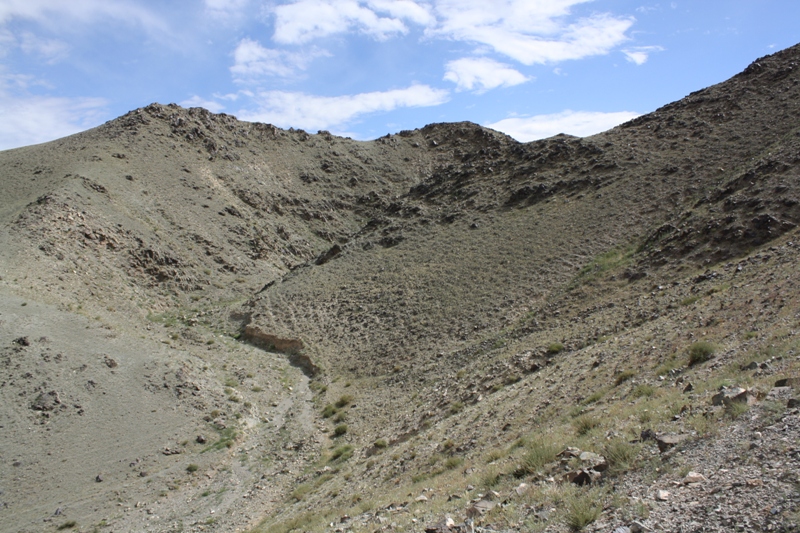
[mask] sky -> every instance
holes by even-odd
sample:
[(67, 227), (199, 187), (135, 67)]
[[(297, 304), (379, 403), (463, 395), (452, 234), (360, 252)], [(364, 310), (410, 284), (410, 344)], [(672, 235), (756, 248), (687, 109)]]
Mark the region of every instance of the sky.
[(77, 0), (0, 0), (0, 150), (44, 142), (88, 129), (150, 103), (172, 103), (235, 115), (238, 119), (315, 132), (323, 130), (363, 141), (436, 122), (470, 121), (504, 132), (523, 142), (563, 133), (581, 136), (595, 134), (733, 76), (757, 58), (800, 43), (800, 1), (796, 0)]

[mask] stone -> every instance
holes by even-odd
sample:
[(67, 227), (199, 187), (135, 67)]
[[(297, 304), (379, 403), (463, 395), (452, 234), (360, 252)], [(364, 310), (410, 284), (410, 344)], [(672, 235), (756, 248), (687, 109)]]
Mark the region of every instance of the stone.
[(663, 453), (680, 443), (687, 439), (689, 435), (669, 434), (657, 436), (656, 441), (660, 452)]
[(667, 491), (663, 490), (659, 490), (657, 493), (656, 498), (659, 501), (668, 501), (670, 497), (670, 493)]
[(800, 399), (794, 398), (792, 398), (787, 401), (787, 408), (791, 409), (800, 407)]
[(207, 441), (206, 437), (202, 435), (198, 435), (196, 438), (196, 442), (200, 444), (205, 444)]
[(481, 516), (486, 513), (492, 510), (497, 504), (494, 502), (484, 499), (482, 499), (468, 508), (466, 512), (468, 517), (475, 518), (473, 517)]
[(731, 387), (729, 388), (725, 387), (712, 397), (711, 402), (713, 406), (728, 406), (732, 403), (737, 402), (748, 402), (748, 393), (749, 391), (740, 387)]
[(98, 474), (95, 479), (95, 482), (99, 482), (98, 483), (103, 481), (103, 478), (101, 474)]
[(417, 497), (416, 496), (415, 501), (420, 502), (424, 502), (428, 501), (428, 498), (426, 496), (422, 495), (421, 495)]
[(594, 470), (597, 472), (602, 472), (608, 469), (608, 464), (606, 460), (603, 456), (593, 452), (584, 451), (579, 456), (579, 458), (586, 468)]
[(631, 533), (645, 533), (653, 531), (652, 528), (645, 525), (638, 521), (635, 521), (630, 524)]
[(753, 361), (746, 365), (740, 365), (740, 370), (745, 371), (751, 370), (755, 370), (759, 368), (759, 366), (757, 362)]
[(684, 477), (683, 482), (685, 484), (689, 484), (700, 483), (708, 480), (707, 478), (701, 474), (696, 472), (690, 472)]
[(31, 409), (45, 412), (47, 411), (51, 411), (61, 404), (61, 401), (59, 395), (56, 391), (52, 391), (45, 393), (43, 392), (38, 395), (31, 405)]
[(514, 489), (516, 495), (521, 496), (528, 492), (529, 488), (529, 485), (525, 483), (521, 483), (519, 486)]
[(13, 340), (13, 343), (17, 344), (21, 346), (30, 346), (30, 342), (28, 338), (29, 337), (23, 336)]
[(800, 377), (792, 377), (790, 378), (786, 378), (780, 379), (775, 382), (775, 387), (786, 387), (797, 388), (800, 384)]

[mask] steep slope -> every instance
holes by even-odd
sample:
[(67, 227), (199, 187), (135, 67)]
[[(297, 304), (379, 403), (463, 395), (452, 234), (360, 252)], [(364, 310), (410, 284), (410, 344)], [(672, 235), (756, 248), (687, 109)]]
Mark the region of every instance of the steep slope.
[[(471, 123), (435, 124), (368, 142), (244, 122), (198, 109), (152, 104), (90, 131), (47, 144), (0, 152), (0, 369), (0, 526), (9, 532), (66, 529), (128, 531), (329, 531), (420, 530), (450, 514), (460, 525), (469, 516), (488, 531), (562, 531), (579, 528), (577, 515), (591, 515), (587, 528), (605, 532), (637, 521), (672, 531), (750, 529), (795, 531), (798, 520), (798, 414), (792, 403), (798, 374), (798, 224), (800, 220), (800, 50), (798, 46), (754, 62), (742, 74), (600, 135), (582, 139), (563, 135), (525, 144)], [(744, 480), (767, 511), (747, 509), (734, 489)], [(691, 470), (705, 474), (708, 490), (700, 496), (681, 480)], [(711, 400), (721, 387), (749, 387), (736, 401)], [(556, 457), (567, 445), (603, 454), (606, 461), (572, 452)], [(679, 435), (671, 452), (662, 435)]]

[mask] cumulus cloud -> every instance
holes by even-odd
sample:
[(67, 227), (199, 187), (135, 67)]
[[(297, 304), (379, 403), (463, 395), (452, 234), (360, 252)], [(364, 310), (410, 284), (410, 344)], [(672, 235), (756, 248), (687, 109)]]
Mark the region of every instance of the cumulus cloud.
[(625, 55), (627, 60), (637, 65), (643, 65), (648, 59), (650, 54), (664, 50), (664, 48), (660, 46), (644, 46), (640, 47), (635, 47), (622, 50)]
[(474, 90), (481, 92), (499, 87), (507, 87), (524, 83), (530, 79), (518, 71), (506, 64), (498, 62), (488, 58), (465, 58), (447, 62), (445, 80), (453, 82), (457, 85), (457, 90)]
[(102, 123), (106, 118), (106, 99), (99, 98), (39, 97), (35, 96), (15, 97), (5, 94), (0, 94), (0, 150), (40, 143), (73, 134)]
[[(355, 30), (381, 40), (385, 40), (392, 34), (406, 34), (408, 29), (401, 19), (393, 16), (380, 16), (377, 11), (378, 5), (373, 9), (356, 0), (301, 0), (274, 8), (275, 18), (275, 30), (273, 38), (276, 42), (284, 44), (301, 44), (314, 39), (348, 31)], [(402, 6), (398, 5), (392, 11), (399, 14), (403, 14)], [(387, 5), (412, 3), (414, 2), (382, 2)]]
[(314, 58), (329, 55), (324, 51), (315, 49), (302, 53), (289, 52), (285, 50), (271, 49), (266, 48), (256, 41), (249, 39), (242, 39), (234, 52), (234, 64), (230, 69), (239, 82), (246, 78), (268, 76), (289, 77), (294, 75), (299, 70), (304, 70)]
[(503, 132), (520, 141), (525, 142), (546, 138), (562, 133), (583, 137), (600, 133), (639, 116), (638, 113), (626, 111), (605, 113), (567, 110), (560, 113), (522, 117), (507, 118), (494, 123), (486, 124), (487, 127)]
[(414, 84), (407, 88), (385, 91), (331, 97), (311, 95), (297, 92), (273, 91), (262, 91), (253, 97), (258, 107), (253, 111), (244, 110), (236, 114), (243, 120), (271, 123), (283, 127), (297, 127), (309, 130), (339, 128), (363, 115), (376, 112), (385, 112), (400, 108), (435, 106), (446, 102), (448, 98), (447, 91), (432, 88), (426, 85)]

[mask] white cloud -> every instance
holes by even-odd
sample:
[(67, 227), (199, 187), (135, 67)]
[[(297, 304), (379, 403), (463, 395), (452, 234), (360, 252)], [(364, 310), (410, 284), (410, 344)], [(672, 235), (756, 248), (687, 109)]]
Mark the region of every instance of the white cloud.
[(583, 137), (600, 133), (639, 116), (639, 114), (627, 111), (604, 113), (566, 110), (560, 113), (527, 117), (517, 117), (504, 119), (494, 123), (486, 124), (487, 127), (503, 132), (520, 141), (525, 142), (546, 138), (562, 133)]
[(422, 5), (411, 0), (369, 0), (368, 5), (375, 10), (379, 12), (385, 12), (394, 17), (401, 19), (405, 19), (411, 22), (424, 26), (434, 25), (435, 18), (428, 5)]
[(4, 24), (16, 18), (32, 20), (49, 27), (53, 30), (76, 30), (69, 23), (87, 23), (106, 18), (116, 19), (122, 22), (138, 24), (154, 34), (167, 31), (167, 26), (163, 20), (152, 12), (133, 2), (122, 0), (116, 0), (112, 2), (105, 0), (80, 0), (64, 1), (42, 0), (3, 0), (0, 4), (0, 24)]
[(488, 58), (464, 58), (448, 62), (446, 68), (445, 80), (454, 82), (459, 90), (476, 90), (480, 92), (499, 87), (507, 87), (524, 83), (530, 79), (508, 65)]
[(206, 9), (211, 15), (220, 16), (236, 16), (242, 14), (248, 6), (251, 0), (205, 0), (204, 2)]
[(424, 85), (415, 84), (407, 88), (380, 92), (374, 92), (332, 97), (310, 95), (298, 92), (264, 91), (256, 94), (255, 99), (259, 108), (253, 111), (247, 110), (241, 111), (236, 115), (243, 120), (271, 123), (283, 127), (295, 127), (312, 131), (342, 126), (362, 115), (377, 112), (387, 112), (398, 108), (435, 106), (447, 102), (449, 92)]
[(488, 46), (496, 52), (527, 65), (556, 62), (604, 54), (628, 39), (625, 33), (633, 23), (633, 19), (615, 17), (608, 14), (596, 14), (573, 23), (567, 23), (570, 8), (591, 0), (496, 0), (491, 3), (479, 0), (437, 0), (436, 9), (441, 24), (435, 29), (428, 30), (428, 34)]
[(406, 34), (409, 30), (399, 18), (381, 17), (375, 11), (363, 6), (358, 0), (300, 0), (293, 3), (279, 6), (274, 9), (276, 18), (273, 39), (277, 42), (285, 44), (301, 44), (314, 39), (355, 29), (380, 40), (386, 40), (390, 34)]
[(294, 53), (283, 50), (271, 49), (266, 48), (256, 41), (249, 39), (242, 39), (234, 52), (234, 65), (229, 69), (236, 76), (238, 81), (248, 77), (272, 76), (289, 77), (293, 75), (299, 70), (304, 70), (314, 58), (329, 55), (321, 50), (313, 49), (304, 53)]
[(644, 64), (648, 59), (650, 54), (664, 50), (664, 48), (660, 46), (644, 46), (640, 47), (635, 47), (622, 50), (625, 55), (627, 60), (638, 65)]
[(218, 102), (212, 100), (208, 100), (196, 95), (194, 95), (186, 100), (180, 102), (179, 105), (186, 107), (202, 107), (214, 113), (218, 113), (224, 110), (225, 106)]
[(40, 143), (67, 136), (97, 125), (106, 119), (106, 100), (99, 98), (29, 97), (15, 98), (6, 94), (0, 94), (0, 150)]
[(66, 57), (69, 51), (69, 45), (65, 42), (53, 39), (48, 39), (39, 37), (30, 32), (26, 32), (21, 35), (20, 46), (21, 50), (27, 54), (36, 55), (40, 56), (49, 63), (53, 63)]

